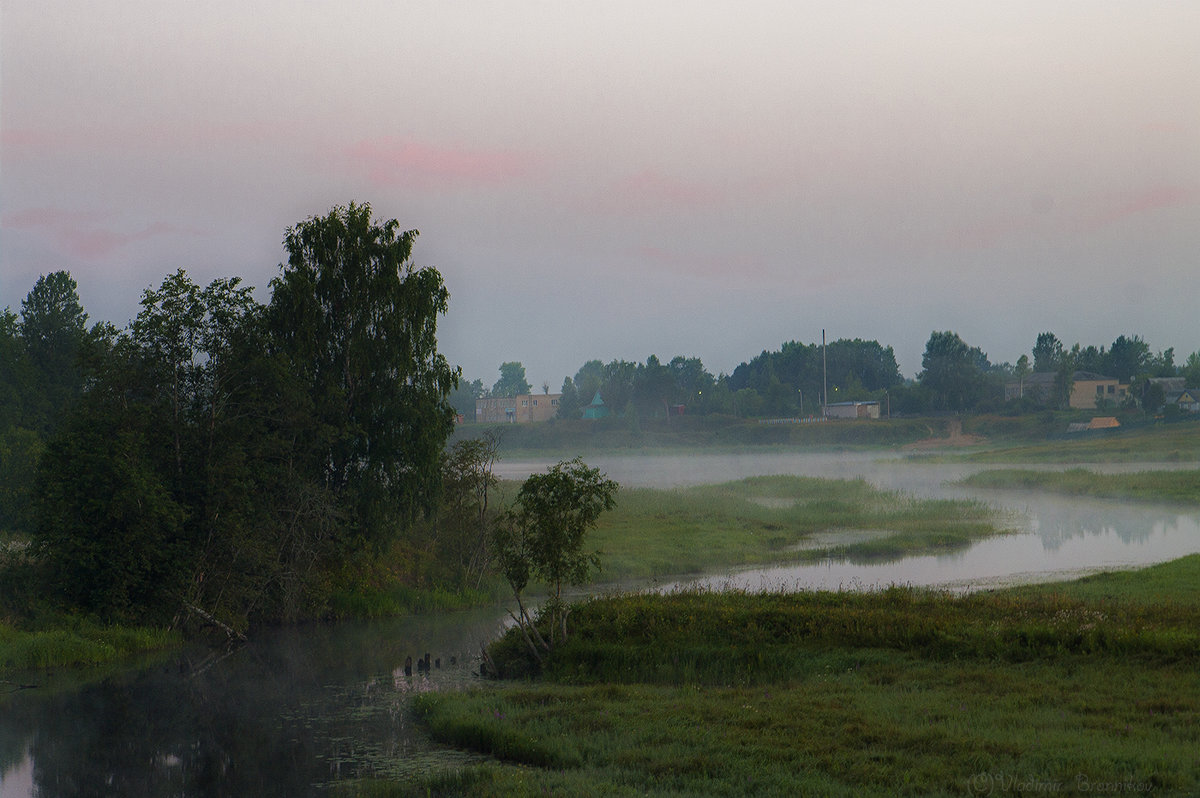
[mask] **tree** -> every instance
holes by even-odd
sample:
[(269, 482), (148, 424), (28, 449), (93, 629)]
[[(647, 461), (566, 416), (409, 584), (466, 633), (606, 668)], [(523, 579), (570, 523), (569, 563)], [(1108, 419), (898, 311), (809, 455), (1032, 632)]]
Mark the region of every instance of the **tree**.
[[(265, 397), (282, 395), (275, 389), (246, 400), (245, 386), (259, 384), (246, 369), (261, 357), (261, 340), (245, 341), (261, 319), (261, 308), (237, 279), (217, 280), (202, 290), (181, 270), (144, 292), (141, 312), (124, 334), (98, 324), (84, 341), (85, 355), (94, 367), (87, 391), (49, 446), (40, 478), (38, 544), (56, 570), (74, 577), (58, 586), (62, 599), (97, 612), (161, 619), (161, 613), (213, 602), (200, 613), (224, 615), (227, 622), (244, 622), (249, 606), (270, 592), (270, 580), (249, 563), (249, 552), (271, 548), (270, 559), (281, 559), (273, 527), (266, 521), (276, 508), (266, 477), (272, 473), (271, 459), (246, 455), (264, 440), (248, 423), (271, 404)], [(112, 590), (92, 587), (81, 593), (75, 583), (92, 584), (82, 573), (97, 568), (112, 571)], [(134, 506), (145, 509), (148, 527), (135, 518)], [(239, 592), (235, 585), (255, 585)]]
[(374, 224), (366, 207), (349, 206), (288, 230), (289, 263), (275, 282), (271, 306), (260, 306), (236, 278), (215, 281), (202, 290), (180, 270), (144, 293), (141, 312), (125, 333), (99, 325), (84, 339), (83, 358), (95, 367), (83, 396), (46, 449), (39, 475), (35, 546), (63, 578), (53, 587), (67, 603), (102, 614), (156, 621), (184, 610), (235, 633), (256, 620), (293, 620), (319, 609), (348, 557), (390, 542), (419, 514), (433, 511), (442, 486), (442, 453), (454, 417), (446, 398), (458, 375), (436, 351), (436, 317), (446, 309), (447, 295), (436, 270), (415, 270), (408, 261), (413, 233), (397, 235), (396, 223)]
[(936, 408), (951, 410), (964, 410), (974, 405), (979, 398), (985, 383), (982, 376), (989, 366), (986, 356), (979, 348), (968, 346), (954, 331), (932, 332), (927, 343), (922, 362), (923, 370), (918, 379), (922, 386), (929, 390), (934, 398)]
[(643, 366), (639, 366), (634, 378), (634, 386), (633, 399), (639, 411), (647, 416), (652, 416), (661, 413), (668, 416), (667, 406), (673, 402), (676, 392), (675, 375), (667, 366), (663, 365), (655, 355), (650, 355)]
[(1063, 356), (1063, 345), (1052, 332), (1043, 332), (1037, 336), (1036, 342), (1032, 352), (1034, 356), (1034, 363), (1033, 368), (1035, 372), (1052, 372), (1058, 370)]
[(1032, 372), (1028, 355), (1022, 354), (1018, 359), (1012, 375), (1018, 382), (1020, 386), (1018, 395), (1024, 397), (1024, 381), (1029, 377)]
[(492, 395), (500, 397), (511, 397), (530, 393), (531, 387), (527, 380), (524, 366), (519, 362), (504, 362), (499, 366), (500, 377), (492, 389)]
[(1165, 402), (1165, 391), (1162, 383), (1149, 383), (1143, 390), (1141, 403), (1143, 411), (1147, 413), (1156, 413), (1163, 409)]
[(22, 304), (21, 332), (29, 362), (33, 370), (36, 389), (38, 394), (36, 426), (43, 431), (51, 429), (67, 405), (77, 397), (81, 389), (82, 377), (77, 358), (85, 334), (87, 317), (78, 298), (76, 282), (66, 270), (40, 276)]
[(51, 593), (70, 605), (112, 620), (166, 623), (178, 609), (191, 555), (184, 545), (187, 510), (174, 499), (147, 439), (154, 423), (139, 407), (120, 403), (115, 391), (96, 391), (84, 399), (79, 410), (66, 419), (48, 445), (39, 468), (34, 549), (45, 564)]
[(1180, 370), (1181, 374), (1185, 379), (1185, 383), (1187, 387), (1192, 388), (1200, 387), (1200, 350), (1189, 354)]
[[(514, 505), (502, 515), (494, 539), (500, 569), (512, 589), (519, 608), (517, 619), (534, 654), (540, 659), (534, 640), (545, 650), (552, 648), (556, 639), (567, 639), (567, 612), (562, 600), (562, 586), (582, 584), (599, 564), (598, 553), (584, 551), (583, 545), (587, 532), (593, 528), (602, 513), (613, 508), (619, 486), (596, 469), (588, 468), (580, 458), (558, 463), (545, 473), (531, 475), (522, 485)], [(552, 591), (542, 615), (549, 620), (550, 641), (543, 640), (525, 609), (520, 595), (532, 577), (547, 583)]]
[(437, 543), (441, 559), (456, 569), (454, 582), (459, 586), (473, 581), (476, 588), (490, 563), (490, 541), (495, 512), (490, 506), (491, 492), (499, 482), (492, 471), (498, 456), (501, 434), (491, 431), (478, 438), (456, 441), (446, 455), (442, 467), (442, 496), (437, 521)]
[[(614, 415), (623, 415), (634, 396), (635, 386), (635, 380), (638, 368), (637, 364), (630, 361), (615, 359), (604, 366), (604, 379), (600, 390), (602, 397)], [(586, 401), (590, 402), (592, 397), (588, 396)]]
[(602, 361), (594, 359), (584, 363), (576, 373), (574, 380), (580, 407), (585, 407), (590, 403), (597, 392), (601, 391), (604, 386), (605, 376), (605, 367)]
[(561, 393), (556, 417), (562, 419), (579, 419), (582, 409), (580, 398), (575, 383), (570, 377), (566, 377), (561, 388)]
[(441, 450), (454, 424), (454, 412), (446, 400), (461, 374), (437, 351), (436, 321), (447, 309), (449, 296), (436, 269), (413, 267), (410, 254), (418, 231), (399, 232), (397, 221), (374, 222), (369, 205), (350, 204), (288, 228), (284, 243), (290, 258), (274, 282), (268, 318), (273, 341), (310, 396), (318, 432), (305, 466), (336, 499), (350, 525), (346, 540), (357, 538), (380, 546), (396, 535), (406, 522), (433, 509), (440, 483)]
[(1148, 344), (1139, 336), (1127, 337), (1121, 334), (1113, 343), (1108, 355), (1107, 375), (1115, 378), (1124, 383), (1129, 383), (1136, 377), (1148, 372), (1152, 366), (1153, 358)]
[(476, 420), (476, 400), (488, 394), (480, 378), (469, 382), (460, 378), (457, 386), (449, 394), (448, 401), (458, 415), (462, 415), (465, 420), (472, 421)]

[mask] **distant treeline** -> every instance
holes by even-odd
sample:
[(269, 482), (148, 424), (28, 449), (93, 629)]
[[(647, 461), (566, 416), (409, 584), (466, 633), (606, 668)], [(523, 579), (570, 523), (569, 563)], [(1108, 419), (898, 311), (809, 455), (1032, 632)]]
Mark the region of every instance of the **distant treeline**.
[[(558, 418), (579, 418), (598, 393), (611, 414), (661, 418), (681, 406), (688, 415), (722, 414), (740, 417), (819, 415), (824, 393), (830, 402), (878, 400), (894, 413), (1022, 411), (1066, 406), (1074, 372), (1092, 372), (1135, 385), (1150, 377), (1184, 377), (1189, 387), (1200, 386), (1200, 351), (1190, 355), (1182, 366), (1175, 366), (1173, 348), (1154, 354), (1142, 337), (1120, 335), (1109, 348), (1076, 345), (1067, 350), (1052, 332), (1039, 334), (1029, 357), (1023, 354), (1016, 364), (990, 362), (986, 354), (951, 331), (933, 331), (926, 345), (920, 374), (910, 381), (901, 376), (892, 347), (873, 341), (838, 339), (827, 344), (786, 342), (777, 351), (764, 351), (728, 374), (712, 375), (698, 358), (677, 356), (665, 364), (652, 354), (645, 362), (589, 360), (562, 384)], [(500, 378), (489, 391), (481, 380), (461, 381), (450, 401), (466, 419), (473, 419), (476, 398), (512, 395), (530, 390), (520, 362), (503, 363)], [(1056, 391), (1044, 396), (1005, 401), (1005, 386), (1037, 372), (1056, 374)], [(1133, 390), (1125, 401), (1135, 407), (1147, 397)]]

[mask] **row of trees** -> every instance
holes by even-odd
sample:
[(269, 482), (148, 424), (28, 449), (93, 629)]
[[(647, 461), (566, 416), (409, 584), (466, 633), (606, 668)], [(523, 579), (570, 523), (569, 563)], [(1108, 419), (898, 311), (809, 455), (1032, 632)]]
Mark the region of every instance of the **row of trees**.
[[(390, 546), (437, 510), (443, 486), (443, 448), (454, 422), (447, 398), (459, 375), (436, 349), (436, 321), (447, 310), (448, 294), (436, 269), (414, 267), (410, 253), (417, 233), (373, 220), (369, 205), (350, 205), (290, 227), (283, 242), (289, 257), (263, 306), (235, 276), (200, 287), (180, 270), (144, 293), (137, 318), (124, 330), (102, 323), (89, 329), (70, 276), (60, 272), (41, 278), (22, 306), (21, 319), (6, 311), (0, 333), (5, 452), (23, 451), (23, 458), (5, 457), (3, 528), (28, 534), (46, 590), (69, 605), (107, 617), (165, 623), (183, 611), (242, 627), (254, 619), (292, 619), (317, 610), (344, 564)], [(36, 480), (15, 478), (21, 462), (37, 463)]]
[[(1068, 349), (1050, 332), (1038, 335), (1030, 356), (1022, 355), (1015, 364), (993, 363), (979, 347), (969, 345), (954, 331), (934, 331), (926, 343), (921, 371), (913, 381), (901, 376), (892, 348), (875, 341), (840, 339), (827, 344), (786, 342), (777, 351), (764, 351), (729, 374), (712, 375), (698, 358), (675, 357), (665, 364), (652, 354), (645, 362), (589, 360), (562, 384), (558, 418), (577, 419), (598, 392), (611, 412), (642, 417), (669, 415), (671, 406), (684, 405), (688, 414), (716, 413), (745, 417), (819, 414), (824, 391), (829, 401), (886, 400), (893, 412), (910, 413), (1000, 409), (1005, 403), (1005, 384), (1021, 381), (1037, 372), (1055, 374), (1054, 391), (1039, 402), (1052, 407), (1066, 407), (1070, 396), (1072, 375), (1078, 371), (1094, 372), (1130, 384), (1152, 377), (1184, 377), (1190, 387), (1200, 387), (1200, 351), (1189, 356), (1183, 366), (1175, 366), (1173, 348), (1155, 354), (1141, 337), (1120, 335), (1109, 348), (1076, 344)], [(486, 396), (511, 396), (531, 390), (519, 361), (502, 364), (501, 377), (489, 392), (480, 380), (462, 384), (451, 399), (459, 413), (473, 419), (475, 399)]]
[[(716, 413), (741, 416), (818, 414), (824, 383), (828, 383), (831, 402), (872, 397), (903, 382), (892, 349), (874, 341), (834, 340), (823, 350), (820, 344), (785, 343), (778, 352), (763, 352), (748, 363), (741, 364), (732, 375), (713, 376), (699, 358), (676, 356), (665, 363), (652, 354), (643, 364), (619, 359), (608, 362), (589, 360), (562, 384), (558, 418), (578, 418), (597, 393), (614, 413), (649, 417), (669, 415), (671, 407), (683, 405), (689, 415)], [(486, 396), (510, 396), (530, 391), (523, 366), (518, 362), (502, 363), (500, 379), (489, 392), (480, 380), (462, 383), (450, 400), (466, 418), (474, 417), (474, 400)]]
[[(1074, 374), (1088, 372), (1117, 380), (1135, 386), (1150, 378), (1182, 377), (1190, 387), (1200, 386), (1200, 352), (1190, 355), (1183, 367), (1176, 367), (1172, 347), (1155, 354), (1141, 337), (1120, 335), (1109, 348), (1075, 344), (1068, 350), (1051, 331), (1038, 334), (1031, 352), (1033, 359), (1023, 354), (1014, 365), (1008, 363), (992, 364), (979, 348), (970, 346), (952, 331), (935, 331), (927, 342), (922, 362), (923, 369), (915, 383), (893, 394), (897, 405), (903, 411), (946, 410), (954, 411), (998, 409), (1004, 402), (1005, 384), (1022, 382), (1036, 373), (1053, 375), (1052, 390), (1044, 397), (1012, 400), (1019, 406), (1034, 404), (1063, 408), (1069, 406)], [(1131, 390), (1126, 401), (1132, 403), (1143, 401), (1139, 391)], [(1158, 405), (1144, 409), (1157, 411)]]

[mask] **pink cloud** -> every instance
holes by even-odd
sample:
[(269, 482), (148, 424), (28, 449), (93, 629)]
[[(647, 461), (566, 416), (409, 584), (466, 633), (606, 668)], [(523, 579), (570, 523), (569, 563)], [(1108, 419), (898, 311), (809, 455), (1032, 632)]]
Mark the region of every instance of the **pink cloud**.
[(121, 249), (135, 243), (163, 236), (178, 235), (200, 235), (200, 230), (173, 226), (159, 221), (132, 232), (116, 230), (104, 224), (104, 215), (91, 212), (45, 207), (24, 209), (5, 214), (0, 220), (0, 227), (11, 229), (42, 230), (53, 243), (70, 254), (88, 260), (104, 258)]
[(451, 184), (496, 184), (521, 177), (530, 171), (531, 163), (527, 157), (511, 151), (474, 150), (465, 148), (441, 147), (405, 139), (383, 138), (361, 141), (348, 148), (345, 153), (364, 170), (376, 185), (406, 185), (431, 186)]

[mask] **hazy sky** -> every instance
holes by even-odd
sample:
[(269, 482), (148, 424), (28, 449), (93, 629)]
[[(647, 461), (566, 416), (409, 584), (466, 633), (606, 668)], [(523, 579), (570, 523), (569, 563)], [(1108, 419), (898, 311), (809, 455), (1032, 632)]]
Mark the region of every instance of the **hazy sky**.
[(92, 320), (130, 321), (144, 289), (181, 267), (201, 283), (233, 274), (264, 290), (282, 262), (285, 228), (348, 201), (369, 202), (377, 215), (420, 230), (414, 261), (442, 271), (452, 304), (438, 331), (442, 350), (469, 378), (495, 382), (501, 361), (521, 360), (533, 385), (555, 389), (587, 359), (697, 356), (716, 374), (788, 340), (859, 337), (894, 346), (903, 374), (914, 377), (930, 331), (951, 329), (998, 361), (1015, 361), (1047, 329), (1067, 343), (1109, 345), (1120, 334), (1141, 334), (1155, 352), (1173, 346), (1179, 360), (1200, 347), (1200, 5), (1196, 2), (661, 2), (353, 2), (4, 0), (0, 12), (0, 306), (18, 307), (40, 273), (69, 269)]

